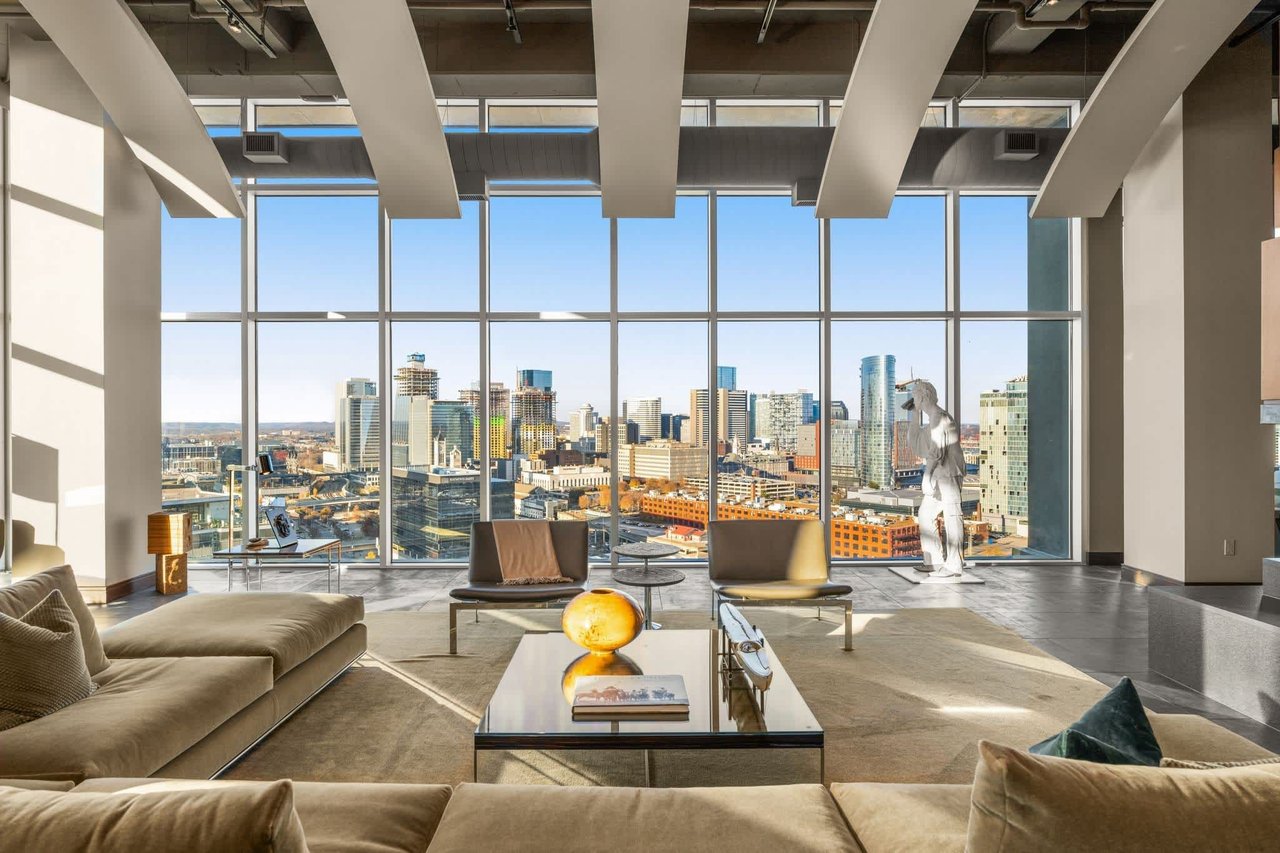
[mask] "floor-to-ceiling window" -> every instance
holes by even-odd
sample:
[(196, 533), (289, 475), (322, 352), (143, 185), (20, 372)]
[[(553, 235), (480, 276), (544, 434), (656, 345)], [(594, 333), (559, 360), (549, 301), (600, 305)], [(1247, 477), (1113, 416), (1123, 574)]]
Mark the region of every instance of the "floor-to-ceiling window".
[[(256, 513), (240, 509), (283, 501), (308, 535), (343, 539), (345, 559), (392, 567), (466, 560), (472, 522), (490, 518), (578, 518), (590, 523), (592, 559), (609, 561), (614, 543), (655, 539), (674, 544), (688, 560), (706, 557), (705, 524), (712, 518), (821, 517), (829, 522), (833, 558), (865, 560), (918, 560), (922, 462), (907, 445), (911, 383), (926, 379), (958, 422), (967, 472), (962, 493), (967, 554), (973, 560), (1077, 557), (1079, 290), (1075, 222), (1029, 220), (1027, 193), (973, 193), (944, 187), (899, 195), (887, 219), (822, 221), (782, 193), (683, 188), (672, 219), (607, 221), (590, 184), (494, 184), (488, 201), (464, 201), (455, 220), (386, 220), (368, 180), (244, 181), (246, 222), (165, 220), (165, 506), (198, 508), (205, 551), (257, 529)], [(441, 108), (448, 132), (579, 130), (595, 125), (593, 102), (449, 102)], [(810, 126), (839, 119), (838, 103), (690, 100), (681, 115), (685, 125)], [(357, 133), (347, 107), (249, 101), (235, 110), (245, 125), (310, 136)], [(1071, 118), (1071, 104), (931, 106), (925, 125), (1056, 125)], [(276, 472), (237, 474), (231, 468), (271, 452)], [(245, 496), (231, 521), (227, 491), (233, 476)]]

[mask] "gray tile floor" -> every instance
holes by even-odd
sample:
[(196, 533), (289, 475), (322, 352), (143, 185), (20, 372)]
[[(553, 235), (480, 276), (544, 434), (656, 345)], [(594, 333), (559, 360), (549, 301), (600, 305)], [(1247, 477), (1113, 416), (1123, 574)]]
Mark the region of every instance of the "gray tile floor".
[[(986, 581), (985, 585), (935, 586), (909, 584), (882, 567), (835, 568), (832, 579), (852, 585), (854, 608), (864, 611), (922, 607), (966, 607), (1014, 631), (1042, 649), (1111, 685), (1127, 674), (1135, 681), (1147, 707), (1159, 712), (1195, 713), (1208, 717), (1271, 750), (1280, 753), (1280, 732), (1148, 670), (1147, 658), (1147, 587), (1126, 579), (1118, 569), (1086, 566), (1010, 566), (976, 570)], [(449, 569), (345, 570), (342, 592), (364, 595), (367, 610), (441, 611), (447, 608), (449, 589), (465, 582), (465, 571)], [(687, 569), (684, 583), (662, 590), (656, 609), (710, 610), (710, 590), (704, 569)], [(262, 588), (269, 590), (326, 591), (325, 571), (267, 569)], [(108, 626), (171, 601), (147, 591), (96, 609), (100, 625)], [(226, 570), (192, 570), (190, 587), (197, 592), (226, 591)], [(608, 584), (611, 571), (606, 568), (592, 571), (591, 584)], [(238, 572), (234, 589), (245, 589)]]

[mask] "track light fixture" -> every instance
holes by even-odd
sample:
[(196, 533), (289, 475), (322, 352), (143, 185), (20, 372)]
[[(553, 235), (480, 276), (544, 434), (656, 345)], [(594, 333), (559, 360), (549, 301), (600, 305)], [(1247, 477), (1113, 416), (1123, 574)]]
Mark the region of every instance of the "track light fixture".
[(241, 34), (243, 30), (239, 21), (234, 15), (228, 14), (227, 17), (226, 24), (229, 31), (236, 34)]
[(1025, 14), (1028, 17), (1032, 17), (1044, 8), (1057, 5), (1060, 0), (1036, 0), (1027, 7)]

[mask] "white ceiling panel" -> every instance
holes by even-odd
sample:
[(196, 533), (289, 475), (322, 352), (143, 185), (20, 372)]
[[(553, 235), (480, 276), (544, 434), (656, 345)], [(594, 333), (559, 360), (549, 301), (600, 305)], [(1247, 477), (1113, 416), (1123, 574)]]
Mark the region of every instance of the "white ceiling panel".
[(178, 217), (212, 217), (229, 218), (243, 216), (243, 209), (224, 165), (189, 99), (163, 57), (123, 0), (23, 0), (23, 5), (77, 71), (148, 172), (171, 215)]
[(879, 0), (871, 17), (848, 84), (840, 121), (834, 134), (818, 196), (816, 216), (826, 218), (881, 218), (887, 216), (913, 143), (940, 78), (975, 7), (977, 0)]
[(324, 42), (357, 121), (378, 183), (383, 205), (391, 218), (458, 218), (461, 214), (453, 170), (434, 92), (406, 0), (307, 0), (307, 6)]
[(687, 0), (592, 0), (596, 87), (598, 103), (602, 204), (605, 217), (670, 217), (674, 215), (679, 141), (679, 127), (689, 6)]
[(1102, 217), (1130, 169), (1175, 102), (1234, 29), (1256, 5), (1256, 0), (1159, 0), (1143, 18), (1105, 74), (1070, 133), (1044, 181), (1032, 210), (1032, 217)]

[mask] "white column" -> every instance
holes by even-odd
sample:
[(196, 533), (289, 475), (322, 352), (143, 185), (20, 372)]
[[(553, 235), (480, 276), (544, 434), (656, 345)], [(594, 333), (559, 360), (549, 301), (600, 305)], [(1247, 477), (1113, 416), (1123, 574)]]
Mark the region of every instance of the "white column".
[(34, 525), (37, 542), (61, 547), (91, 599), (125, 593), (132, 578), (147, 578), (152, 570), (146, 551), (146, 513), (158, 509), (160, 425), (160, 214), (158, 197), (146, 173), (83, 82), (52, 44), (15, 37), (10, 44), (10, 256), (13, 321), (12, 416), (14, 456), (13, 519)]
[(1270, 44), (1257, 38), (1237, 48), (1220, 50), (1175, 105), (1132, 169), (1124, 184), (1124, 549), (1126, 565), (1189, 583), (1258, 582), (1262, 557), (1271, 553), (1273, 539), (1271, 445), (1257, 415), (1260, 362), (1259, 299), (1260, 243), (1271, 235)]

